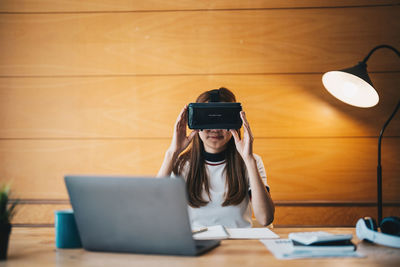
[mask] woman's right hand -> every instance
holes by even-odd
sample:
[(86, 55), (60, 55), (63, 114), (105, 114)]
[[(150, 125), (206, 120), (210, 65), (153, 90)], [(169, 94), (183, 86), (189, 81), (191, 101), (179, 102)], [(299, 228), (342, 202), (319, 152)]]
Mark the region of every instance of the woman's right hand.
[(199, 130), (196, 130), (192, 131), (187, 137), (187, 105), (185, 105), (185, 106), (180, 113), (178, 117), (174, 126), (174, 131), (172, 140), (171, 144), (169, 148), (169, 152), (176, 156), (177, 156), (188, 147), (193, 138), (198, 131)]
[(187, 121), (187, 104), (182, 110), (177, 119), (174, 127), (174, 131), (172, 141), (165, 155), (164, 160), (158, 173), (156, 177), (169, 177), (173, 169), (173, 165), (175, 161), (181, 152), (185, 150), (188, 146), (197, 132), (197, 130), (193, 131), (187, 137), (187, 127), (186, 129)]

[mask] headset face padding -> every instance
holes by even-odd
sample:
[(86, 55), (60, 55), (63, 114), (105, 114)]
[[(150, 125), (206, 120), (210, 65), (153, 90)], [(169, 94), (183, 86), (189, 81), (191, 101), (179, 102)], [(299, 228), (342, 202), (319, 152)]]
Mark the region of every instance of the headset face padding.
[(400, 236), (400, 218), (398, 217), (393, 216), (391, 217), (387, 217), (383, 219), (380, 226), (381, 232), (392, 235), (399, 236)]

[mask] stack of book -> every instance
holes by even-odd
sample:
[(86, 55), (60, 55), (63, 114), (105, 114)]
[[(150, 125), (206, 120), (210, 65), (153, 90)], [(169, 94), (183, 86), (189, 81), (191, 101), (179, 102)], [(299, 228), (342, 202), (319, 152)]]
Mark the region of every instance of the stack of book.
[(282, 259), (308, 258), (311, 257), (359, 257), (363, 255), (356, 253), (356, 245), (351, 241), (352, 237), (352, 234), (334, 234), (322, 231), (316, 232), (305, 232), (289, 233), (289, 239), (270, 240), (263, 242), (267, 247), (277, 258)]

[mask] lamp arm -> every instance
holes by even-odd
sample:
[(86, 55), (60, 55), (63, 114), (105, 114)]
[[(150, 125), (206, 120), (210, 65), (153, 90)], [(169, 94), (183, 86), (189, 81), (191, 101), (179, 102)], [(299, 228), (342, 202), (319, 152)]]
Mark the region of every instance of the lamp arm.
[(399, 109), (400, 107), (400, 100), (393, 112), (383, 126), (382, 131), (381, 129), (378, 141), (378, 155), (377, 176), (377, 189), (378, 219), (378, 224), (379, 226), (382, 220), (382, 176), (381, 155), (381, 142), (383, 135), (384, 132), (386, 128), (392, 119)]
[(383, 48), (387, 48), (393, 51), (400, 57), (400, 53), (397, 49), (392, 46), (388, 45), (381, 45), (377, 46), (371, 50), (367, 56), (366, 56), (362, 62), (365, 64), (368, 60), (371, 55), (377, 50)]

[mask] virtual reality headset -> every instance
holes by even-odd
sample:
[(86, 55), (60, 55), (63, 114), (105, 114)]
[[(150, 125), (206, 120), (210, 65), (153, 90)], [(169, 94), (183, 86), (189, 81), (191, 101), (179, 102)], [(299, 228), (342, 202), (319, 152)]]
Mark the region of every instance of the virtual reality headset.
[(207, 103), (190, 103), (188, 106), (188, 127), (191, 129), (201, 129), (199, 130), (208, 129), (240, 129), (242, 125), (242, 121), (240, 115), (240, 111), (242, 110), (241, 103), (223, 102), (211, 102)]

